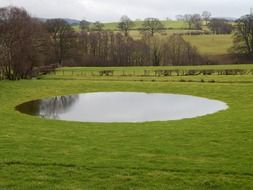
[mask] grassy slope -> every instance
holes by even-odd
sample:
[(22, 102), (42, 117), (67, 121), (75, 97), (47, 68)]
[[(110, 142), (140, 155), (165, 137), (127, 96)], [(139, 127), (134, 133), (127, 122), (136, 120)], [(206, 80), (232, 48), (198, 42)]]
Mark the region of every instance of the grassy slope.
[[(232, 35), (199, 35), (197, 36), (185, 36), (184, 38), (193, 45), (197, 47), (199, 49), (200, 53), (207, 55), (222, 55), (227, 54), (229, 49), (232, 47)], [(157, 34), (160, 36), (163, 38), (166, 38), (172, 34), (177, 33), (184, 33), (190, 31), (185, 29), (188, 27), (188, 26), (186, 22), (182, 21), (162, 21), (162, 22), (166, 28), (171, 29), (165, 31), (167, 32), (163, 32), (163, 35)], [(143, 23), (143, 21), (134, 21), (135, 25), (131, 31), (130, 30), (130, 35), (135, 39), (140, 39), (141, 37), (140, 33), (137, 29), (141, 28)], [(118, 31), (118, 22), (113, 22), (111, 23), (104, 23), (104, 30)], [(73, 28), (77, 31), (79, 31), (79, 25), (74, 25)], [(204, 28), (206, 28), (205, 25)]]
[[(194, 46), (198, 48), (199, 52), (204, 55), (222, 55), (227, 54), (229, 53), (229, 49), (232, 47), (233, 43), (233, 39), (232, 35), (208, 35), (188, 36), (186, 35), (182, 37)], [(158, 36), (165, 39), (169, 37), (171, 34), (184, 32), (182, 31), (184, 30), (170, 30), (166, 31), (166, 35), (155, 34)], [(141, 37), (140, 32), (135, 30), (131, 31), (130, 30), (130, 35), (135, 39), (140, 39)]]
[[(229, 50), (233, 45), (233, 36), (231, 35), (214, 35), (210, 34), (212, 35), (184, 35), (183, 38), (192, 45), (198, 48), (199, 52), (204, 55), (212, 55), (210, 56), (216, 55), (214, 56), (220, 55), (224, 55), (229, 54)], [(168, 38), (171, 35), (175, 33), (182, 33), (187, 31), (185, 30), (167, 30), (167, 31), (162, 34), (164, 35), (159, 34), (159, 33), (155, 35), (159, 37), (160, 37), (164, 39)], [(140, 39), (141, 35), (139, 31), (131, 31), (130, 34), (134, 39)]]
[(232, 35), (200, 35), (198, 36), (184, 36), (184, 39), (189, 42), (196, 47), (197, 47), (200, 52), (200, 53), (204, 54), (213, 55), (220, 55), (227, 54), (230, 48), (232, 47), (233, 43), (233, 39)]
[[(253, 117), (253, 87), (252, 83), (232, 84), (145, 82), (125, 82), (69, 80), (32, 80), (34, 81), (0, 82), (0, 99), (1, 103), (0, 110), (0, 188), (9, 189), (127, 189), (244, 189), (253, 189), (253, 153), (252, 149), (253, 141)], [(138, 124), (123, 123), (109, 124), (86, 123), (46, 120), (21, 114), (14, 110), (15, 106), (25, 101), (56, 95), (71, 94), (82, 92), (93, 92), (95, 91), (136, 91), (176, 93), (188, 94), (220, 100), (227, 102), (230, 108), (226, 111), (203, 117), (178, 121), (142, 123)]]
[[(199, 52), (204, 55), (212, 55), (210, 56), (217, 55), (224, 55), (229, 54), (229, 50), (233, 45), (233, 35), (214, 35), (210, 34), (212, 35), (184, 35), (183, 38), (194, 46), (198, 48)], [(157, 36), (164, 39), (168, 38), (171, 35), (177, 33), (184, 33), (188, 31), (186, 30), (166, 30), (168, 31), (162, 33), (162, 35), (158, 33), (155, 35)], [(141, 35), (139, 31), (130, 31), (130, 35), (135, 39), (140, 39)]]

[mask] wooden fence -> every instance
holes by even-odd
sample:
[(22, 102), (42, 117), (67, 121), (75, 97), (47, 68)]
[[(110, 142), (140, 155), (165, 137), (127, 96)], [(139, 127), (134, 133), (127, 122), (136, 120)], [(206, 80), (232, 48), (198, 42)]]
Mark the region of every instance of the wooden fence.
[(41, 75), (45, 75), (50, 73), (55, 72), (56, 68), (57, 68), (57, 64), (52, 64), (50, 65), (42, 66), (34, 68), (32, 72), (32, 76), (35, 77)]
[(0, 69), (0, 80), (4, 80), (4, 74), (1, 68)]

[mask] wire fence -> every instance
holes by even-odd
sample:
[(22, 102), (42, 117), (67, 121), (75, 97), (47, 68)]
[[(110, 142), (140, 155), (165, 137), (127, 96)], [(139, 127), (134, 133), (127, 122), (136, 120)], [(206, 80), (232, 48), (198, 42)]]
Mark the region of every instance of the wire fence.
[(147, 70), (139, 71), (109, 70), (91, 71), (71, 70), (58, 70), (51, 72), (51, 75), (60, 76), (77, 76), (81, 77), (106, 76), (126, 76), (147, 77), (151, 77), (182, 76), (187, 76), (208, 75), (251, 75), (253, 74), (253, 70), (243, 69), (222, 69), (216, 70), (210, 69), (206, 70), (202, 69), (197, 69), (199, 70)]
[[(161, 70), (134, 70), (130, 71), (126, 70), (103, 70), (93, 71), (71, 70), (54, 70), (49, 72), (43, 73), (38, 74), (56, 76), (62, 77), (60, 76), (81, 77), (160, 77), (181, 76), (195, 76), (204, 75), (202, 76), (213, 75), (253, 75), (253, 69), (217, 69), (219, 70), (209, 69), (183, 70), (177, 69), (179, 70), (173, 70), (169, 69), (163, 70), (159, 69)], [(5, 76), (3, 72), (0, 67), (0, 80), (4, 80)]]

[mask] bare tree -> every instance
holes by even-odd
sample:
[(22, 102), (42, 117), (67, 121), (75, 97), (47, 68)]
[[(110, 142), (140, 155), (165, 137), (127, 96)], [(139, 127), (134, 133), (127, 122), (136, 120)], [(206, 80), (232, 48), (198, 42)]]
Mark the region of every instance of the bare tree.
[(189, 43), (185, 42), (183, 38), (178, 35), (174, 35), (167, 40), (162, 39), (157, 36), (152, 36), (149, 34), (143, 35), (141, 40), (135, 40), (128, 36), (127, 37), (120, 33), (116, 33), (105, 31), (98, 32), (94, 31), (89, 32), (84, 32), (78, 33), (77, 46), (73, 48), (72, 57), (76, 60), (69, 66), (145, 66), (176, 65), (197, 65), (206, 63), (204, 59), (199, 54), (196, 48), (191, 46)]
[(80, 26), (79, 26), (82, 32), (83, 31), (89, 31), (90, 27), (90, 22), (86, 21), (87, 20), (83, 20), (80, 22)]
[(211, 19), (209, 23), (208, 24), (208, 28), (215, 34), (231, 34), (233, 30), (233, 28), (232, 24), (230, 24), (227, 20), (223, 19)]
[(202, 19), (200, 15), (201, 14), (186, 14), (185, 16), (184, 14), (184, 19), (186, 23), (187, 21), (189, 29), (193, 29), (200, 30), (202, 27)]
[(188, 28), (191, 29), (192, 29), (192, 15), (190, 14), (185, 14), (183, 17), (185, 22), (188, 23)]
[(191, 18), (191, 22), (192, 22), (193, 29), (200, 30), (202, 29), (202, 19), (200, 14), (193, 14)]
[(48, 39), (44, 39), (46, 33), (43, 27), (43, 24), (37, 20), (30, 17), (28, 13), (24, 9), (20, 9), (15, 7), (6, 7), (0, 9), (0, 58), (1, 56), (0, 66), (2, 69), (6, 78), (12, 80), (27, 78), (31, 77), (33, 68), (39, 64), (40, 60), (40, 55), (43, 51), (43, 44)]
[(235, 53), (242, 54), (246, 55), (252, 58), (253, 58), (253, 15), (247, 15), (242, 17), (236, 21), (236, 29), (234, 37), (234, 45), (233, 50), (234, 48)]
[(184, 21), (184, 16), (182, 15), (176, 15), (176, 20), (179, 21)]
[(61, 66), (67, 52), (70, 46), (71, 40), (71, 35), (73, 34), (73, 30), (72, 28), (65, 20), (61, 19), (49, 19), (51, 20), (47, 20), (47, 27), (49, 32), (52, 36), (54, 47), (55, 53), (55, 57), (59, 65)]
[(94, 31), (89, 32), (82, 32), (78, 34), (77, 45), (74, 52), (72, 53), (72, 57), (75, 58), (75, 62), (70, 66), (132, 66), (149, 65), (149, 61), (148, 56), (150, 52), (150, 49), (147, 44), (140, 40), (133, 40), (130, 36), (126, 37), (120, 33), (116, 33), (105, 31), (98, 32)]
[(208, 22), (210, 19), (212, 15), (211, 12), (207, 11), (203, 11), (202, 15), (203, 21), (204, 19), (206, 26), (208, 23)]
[(118, 27), (123, 33), (124, 31), (124, 35), (127, 36), (128, 36), (128, 33), (130, 29), (134, 26), (134, 22), (127, 16), (126, 15), (122, 16), (118, 25)]
[(164, 29), (165, 28), (164, 26), (159, 19), (155, 18), (146, 18), (143, 23), (143, 31), (148, 33), (152, 36), (154, 36), (154, 33), (158, 32)]
[(152, 65), (155, 66), (160, 66), (161, 62), (160, 64), (161, 60), (161, 42), (159, 37), (155, 37), (151, 39), (151, 44), (150, 49), (151, 49)]
[(162, 45), (161, 50), (161, 65), (197, 65), (204, 64), (206, 60), (205, 59), (201, 57), (196, 48), (192, 46), (187, 42), (179, 35), (173, 35), (167, 39)]
[(92, 30), (94, 31), (98, 31), (99, 32), (103, 30), (104, 26), (104, 24), (98, 21), (97, 21), (94, 23), (93, 24)]

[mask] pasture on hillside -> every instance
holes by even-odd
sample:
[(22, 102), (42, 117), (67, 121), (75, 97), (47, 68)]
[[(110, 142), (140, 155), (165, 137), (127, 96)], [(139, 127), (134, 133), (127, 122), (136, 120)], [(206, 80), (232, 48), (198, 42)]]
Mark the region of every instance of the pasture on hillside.
[(197, 35), (195, 36), (184, 36), (184, 39), (189, 42), (194, 46), (197, 47), (201, 54), (210, 55), (222, 55), (231, 53), (228, 51), (232, 48), (233, 44), (233, 36), (231, 35)]
[[(206, 55), (213, 56), (231, 54), (231, 49), (233, 46), (233, 35), (217, 35), (213, 34), (205, 35), (189, 35), (186, 33), (192, 32), (192, 30), (167, 30), (158, 34), (154, 35), (162, 39), (165, 39), (174, 34), (186, 34), (182, 36), (185, 40), (198, 49), (198, 50), (202, 55)], [(135, 39), (140, 39), (142, 34), (138, 31), (132, 30), (134, 31), (130, 31), (130, 35)]]
[[(188, 28), (188, 24), (184, 21), (183, 21), (164, 20), (160, 22), (165, 26), (165, 30), (159, 31), (161, 32), (156, 33), (156, 36), (161, 38), (164, 39), (174, 34), (183, 34), (184, 38), (187, 42), (190, 42), (193, 46), (197, 47), (200, 53), (204, 55), (215, 56), (230, 54), (230, 50), (233, 45), (233, 35), (217, 35), (213, 34), (205, 35), (188, 35), (191, 33), (202, 32), (210, 30), (204, 24), (203, 29), (203, 31), (201, 30), (190, 30), (186, 28)], [(135, 39), (140, 39), (142, 34), (141, 33), (139, 29), (143, 28), (142, 27), (143, 21), (134, 21), (134, 26), (129, 32), (130, 36), (134, 38)], [(104, 25), (103, 29), (107, 31), (120, 32), (119, 28), (118, 27), (118, 22), (113, 22), (111, 23), (103, 23)], [(71, 27), (73, 27), (75, 31), (80, 31), (79, 25), (74, 25)], [(91, 25), (91, 29), (93, 27), (92, 23)]]

